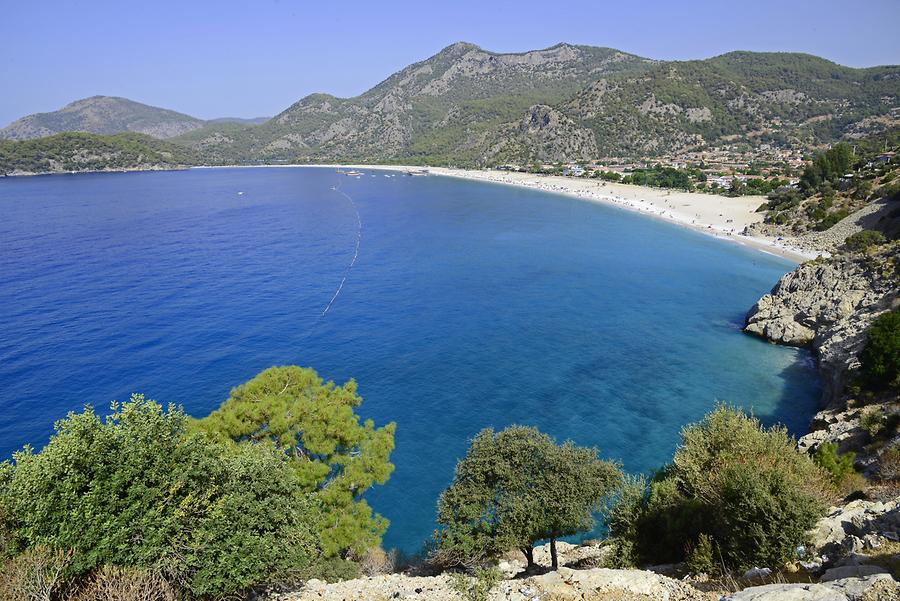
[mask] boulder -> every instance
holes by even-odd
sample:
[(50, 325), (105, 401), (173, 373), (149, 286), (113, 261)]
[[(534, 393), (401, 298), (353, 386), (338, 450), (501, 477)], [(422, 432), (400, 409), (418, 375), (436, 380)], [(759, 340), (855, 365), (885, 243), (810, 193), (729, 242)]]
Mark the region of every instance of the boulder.
[(825, 571), (820, 580), (822, 582), (827, 582), (851, 578), (859, 578), (879, 574), (889, 574), (888, 570), (876, 565), (848, 565), (844, 566), (831, 568)]

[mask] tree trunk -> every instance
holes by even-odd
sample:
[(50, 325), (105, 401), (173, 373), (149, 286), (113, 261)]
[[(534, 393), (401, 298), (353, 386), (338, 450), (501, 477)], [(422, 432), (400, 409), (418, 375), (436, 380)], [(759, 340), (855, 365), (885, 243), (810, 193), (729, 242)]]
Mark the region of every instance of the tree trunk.
[(552, 537), (550, 539), (550, 548), (552, 569), (555, 570), (558, 568), (558, 561), (556, 545), (556, 538)]
[(532, 567), (534, 564), (533, 551), (532, 547), (528, 546), (530, 547), (525, 547), (521, 548), (521, 552), (522, 551), (526, 558), (527, 564), (526, 569)]

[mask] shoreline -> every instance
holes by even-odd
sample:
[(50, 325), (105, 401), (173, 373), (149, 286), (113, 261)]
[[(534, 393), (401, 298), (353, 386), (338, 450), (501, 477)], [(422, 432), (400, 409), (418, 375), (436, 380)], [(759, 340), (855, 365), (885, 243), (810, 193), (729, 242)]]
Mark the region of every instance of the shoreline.
[(748, 225), (762, 221), (763, 216), (755, 211), (764, 200), (762, 196), (727, 197), (714, 194), (691, 192), (562, 176), (501, 171), (398, 165), (334, 164), (211, 165), (170, 167), (154, 169), (126, 169), (65, 172), (8, 174), (7, 177), (23, 177), (41, 175), (68, 175), (80, 173), (126, 173), (146, 171), (176, 171), (192, 169), (257, 168), (295, 168), (299, 167), (393, 171), (426, 170), (432, 175), (528, 188), (619, 208), (688, 228), (713, 237), (786, 259), (796, 264), (822, 256), (830, 256), (826, 251), (810, 251), (791, 244), (791, 240), (741, 234)]
[(745, 235), (740, 233), (750, 224), (762, 221), (763, 216), (755, 211), (766, 198), (759, 196), (724, 197), (720, 195), (676, 190), (561, 176), (501, 171), (396, 165), (330, 164), (286, 164), (282, 165), (244, 165), (191, 167), (196, 169), (261, 167), (268, 168), (307, 167), (344, 169), (402, 171), (427, 169), (430, 175), (434, 175), (528, 188), (620, 208), (685, 227), (719, 239), (731, 242), (799, 264), (820, 256), (829, 256), (827, 252), (806, 250), (791, 244), (789, 240)]

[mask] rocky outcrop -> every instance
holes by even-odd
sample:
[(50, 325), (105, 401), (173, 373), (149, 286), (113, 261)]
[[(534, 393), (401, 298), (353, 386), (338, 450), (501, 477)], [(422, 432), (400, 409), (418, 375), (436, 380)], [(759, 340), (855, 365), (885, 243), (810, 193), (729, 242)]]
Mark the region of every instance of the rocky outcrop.
[[(560, 568), (559, 570), (521, 579), (504, 580), (494, 587), (488, 597), (489, 601), (536, 601), (547, 598), (561, 601), (589, 599), (593, 600), (652, 601), (717, 601), (721, 595), (714, 592), (705, 592), (687, 583), (647, 571), (598, 568), (579, 570)], [(458, 601), (462, 598), (454, 587), (448, 574), (431, 577), (416, 577), (392, 574), (329, 584), (319, 581), (309, 581), (300, 591), (279, 597), (277, 601), (337, 601), (370, 599), (375, 600), (399, 599), (429, 601)]]
[[(659, 601), (830, 601), (895, 601), (900, 593), (900, 585), (888, 574), (874, 571), (877, 567), (869, 565), (869, 569), (847, 569), (848, 576), (818, 583), (776, 584), (749, 587), (727, 596), (701, 585), (671, 578), (648, 571), (598, 568), (579, 570), (565, 568), (528, 578), (504, 580), (494, 587), (487, 597), (489, 601)], [(269, 597), (269, 601), (326, 601), (377, 600), (458, 601), (463, 598), (453, 585), (451, 576), (415, 577), (398, 574), (390, 574), (329, 584), (316, 580), (308, 581), (300, 591)]]
[(888, 574), (879, 574), (858, 578), (848, 578), (828, 582), (809, 584), (773, 584), (748, 588), (723, 598), (723, 601), (895, 601), (900, 593), (900, 587)]
[(900, 261), (900, 248), (893, 248), (886, 256), (872, 257), (846, 256), (810, 261), (782, 277), (770, 293), (762, 297), (748, 314), (745, 331), (776, 343), (798, 346), (810, 346), (817, 351), (824, 382), (823, 405), (829, 409), (840, 409), (840, 394), (849, 377), (858, 366), (857, 355), (866, 342), (865, 331), (877, 316), (900, 305), (900, 289), (897, 272), (892, 267)]

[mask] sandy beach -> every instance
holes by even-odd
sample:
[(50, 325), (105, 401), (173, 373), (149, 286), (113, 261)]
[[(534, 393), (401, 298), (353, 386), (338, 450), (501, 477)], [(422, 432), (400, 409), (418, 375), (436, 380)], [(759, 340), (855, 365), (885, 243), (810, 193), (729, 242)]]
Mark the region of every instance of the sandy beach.
[(792, 246), (788, 240), (742, 235), (744, 228), (752, 223), (762, 221), (764, 215), (755, 211), (766, 199), (761, 196), (726, 197), (719, 195), (678, 191), (577, 178), (501, 171), (430, 168), (430, 173), (447, 176), (519, 186), (572, 196), (591, 201), (610, 204), (689, 227), (710, 235), (784, 257), (797, 262), (815, 258), (819, 253)]
[[(793, 245), (789, 239), (746, 235), (742, 233), (746, 226), (763, 220), (763, 214), (755, 211), (766, 199), (762, 196), (729, 197), (712, 194), (673, 190), (608, 182), (592, 179), (491, 170), (475, 170), (434, 167), (388, 165), (295, 164), (262, 166), (275, 168), (286, 167), (310, 167), (357, 170), (417, 171), (427, 170), (429, 174), (524, 187), (615, 206), (691, 228), (712, 236), (786, 258), (798, 263), (823, 255), (828, 256), (828, 252), (812, 251)], [(232, 167), (261, 167), (236, 165)]]

